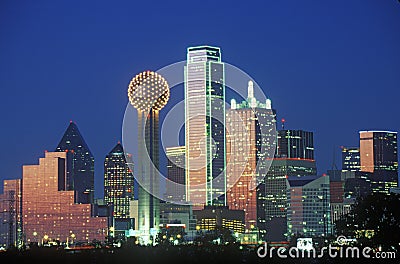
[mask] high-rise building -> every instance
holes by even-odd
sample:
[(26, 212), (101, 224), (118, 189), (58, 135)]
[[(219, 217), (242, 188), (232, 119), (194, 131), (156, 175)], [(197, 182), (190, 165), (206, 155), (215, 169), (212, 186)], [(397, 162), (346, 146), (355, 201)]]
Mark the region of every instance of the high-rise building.
[(224, 72), (224, 63), (221, 62), (221, 53), (220, 48), (207, 46), (188, 47), (187, 54), (187, 63), (185, 67), (185, 134), (186, 156), (186, 199), (193, 204), (193, 209), (200, 209), (204, 207), (204, 204), (211, 205), (226, 205), (226, 185), (225, 164), (226, 160), (225, 147), (225, 95)]
[(288, 237), (291, 237), (295, 235), (301, 235), (307, 237), (311, 237), (315, 236), (319, 237), (323, 236), (327, 236), (331, 234), (330, 203), (330, 195), (329, 176), (323, 176), (319, 177), (313, 176), (307, 176), (302, 178), (294, 177), (289, 177), (288, 180), (290, 186), (288, 190), (288, 210), (287, 215), (288, 233)]
[(342, 150), (342, 172), (353, 171), (360, 171), (360, 149), (357, 147), (343, 147)]
[(274, 158), (268, 172), (257, 189), (257, 224), (260, 233), (260, 237), (265, 241), (281, 241), (286, 240), (287, 226), (287, 211), (288, 205), (287, 190), (288, 186), (287, 179), (289, 177), (293, 177), (301, 179), (305, 176), (315, 175), (317, 173), (315, 160), (292, 158)]
[(145, 244), (154, 243), (159, 226), (160, 220), (160, 203), (159, 182), (160, 180), (158, 171), (160, 170), (159, 165), (159, 111), (168, 103), (170, 92), (167, 81), (159, 74), (151, 71), (145, 71), (136, 75), (131, 81), (128, 88), (128, 95), (130, 102), (137, 111), (138, 117), (138, 160), (136, 176), (139, 185), (138, 196), (138, 225), (140, 233), (140, 243)]
[(185, 176), (186, 178), (185, 172), (186, 146), (179, 146), (177, 147), (166, 147), (166, 155), (168, 160), (167, 163), (167, 176), (168, 180), (166, 184), (166, 200), (172, 203), (185, 203), (186, 199), (186, 195), (185, 194), (186, 190), (185, 185), (186, 181)]
[(303, 178), (303, 177), (317, 174), (316, 163), (314, 159), (314, 155), (313, 132), (301, 130), (287, 130), (283, 129), (278, 131), (277, 136), (277, 148), (276, 155), (266, 176), (259, 186), (257, 195), (258, 197), (258, 226), (261, 238), (266, 241), (282, 241), (287, 239), (287, 219), (288, 201), (287, 192), (288, 184), (287, 177)]
[(132, 171), (133, 163), (130, 154), (125, 155), (123, 147), (119, 142), (107, 155), (104, 162), (104, 195), (105, 203), (113, 206), (113, 215), (115, 219), (124, 218), (130, 218), (130, 214), (129, 209), (130, 205), (130, 201), (134, 199), (134, 176)]
[(360, 159), (361, 171), (364, 172), (370, 173), (369, 180), (371, 181), (372, 191), (377, 192), (389, 193), (389, 189), (398, 185), (398, 164), (397, 141), (397, 132), (387, 131), (360, 131)]
[(302, 130), (279, 130), (278, 134), (277, 157), (284, 158), (292, 158), (307, 159), (314, 160), (314, 149), (313, 136), (313, 132), (310, 132)]
[(226, 123), (227, 131), (226, 137), (227, 143), (226, 154), (228, 162), (227, 169), (227, 202), (229, 209), (236, 210), (243, 210), (245, 213), (245, 222), (247, 230), (257, 227), (257, 192), (256, 185), (253, 186), (252, 182), (256, 183), (256, 178), (263, 178), (267, 171), (265, 159), (271, 160), (275, 152), (276, 128), (276, 116), (275, 112), (271, 107), (271, 100), (267, 99), (265, 103), (258, 102), (254, 96), (253, 82), (249, 80), (248, 87), (248, 98), (238, 105), (233, 98), (231, 102), (231, 109), (227, 110)]
[(75, 190), (75, 203), (93, 203), (94, 199), (94, 157), (82, 136), (75, 122), (71, 121), (69, 125), (58, 145), (55, 151), (58, 152), (66, 152), (68, 157), (67, 163), (66, 191)]
[(27, 243), (33, 242), (41, 244), (50, 241), (59, 241), (64, 242), (73, 240), (86, 242), (95, 240), (104, 241), (108, 233), (108, 221), (107, 217), (92, 217), (91, 214), (93, 204), (75, 203), (75, 192), (66, 190), (67, 166), (70, 156), (65, 152), (46, 152), (44, 158), (40, 158), (38, 165), (23, 165), (22, 190), (22, 207), (23, 231), (25, 235)]
[(0, 247), (9, 248), (16, 248), (22, 246), (22, 233), (21, 210), (21, 179), (14, 179), (12, 180), (4, 180), (3, 187), (3, 192), (0, 196)]

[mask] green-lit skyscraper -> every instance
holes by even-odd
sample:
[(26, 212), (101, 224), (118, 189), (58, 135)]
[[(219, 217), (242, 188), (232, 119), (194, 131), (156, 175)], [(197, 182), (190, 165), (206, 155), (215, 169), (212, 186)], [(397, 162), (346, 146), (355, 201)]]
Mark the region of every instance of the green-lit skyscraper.
[(221, 53), (220, 48), (207, 46), (188, 47), (187, 54), (187, 63), (185, 67), (185, 130), (186, 160), (186, 198), (188, 202), (192, 203), (194, 209), (202, 209), (204, 205), (226, 205), (226, 181), (225, 164), (226, 160), (225, 145), (225, 104), (224, 64), (221, 61)]

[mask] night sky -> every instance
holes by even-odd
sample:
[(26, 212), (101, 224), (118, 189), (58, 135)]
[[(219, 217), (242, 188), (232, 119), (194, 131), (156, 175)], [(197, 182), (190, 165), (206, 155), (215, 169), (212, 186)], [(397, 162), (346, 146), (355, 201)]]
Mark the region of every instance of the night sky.
[(0, 103), (1, 123), (0, 180), (22, 177), (22, 164), (36, 164), (46, 150), (54, 150), (71, 120), (75, 121), (95, 157), (95, 197), (103, 196), (103, 162), (105, 156), (121, 138), (123, 115), (128, 102), (127, 85), (132, 77), (143, 70), (155, 70), (175, 62), (185, 60), (187, 47), (206, 44), (221, 47), (223, 60), (240, 68), (251, 76), (271, 99), (279, 120), (285, 117), (287, 129), (302, 129), (314, 132), (317, 165), (319, 175), (331, 168), (334, 156), (340, 169), (340, 146), (358, 146), (358, 130), (377, 129), (399, 131), (398, 106), (400, 90), (400, 4), (398, 0), (272, 1), (243, 1), (239, 3), (227, 1), (92, 1), (0, 1)]

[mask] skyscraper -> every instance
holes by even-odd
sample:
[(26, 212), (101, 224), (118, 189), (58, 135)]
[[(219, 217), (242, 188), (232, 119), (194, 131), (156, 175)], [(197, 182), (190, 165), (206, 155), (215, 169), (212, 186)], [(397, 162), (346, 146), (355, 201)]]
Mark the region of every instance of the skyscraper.
[[(126, 158), (122, 145), (119, 142), (107, 155), (104, 162), (104, 197), (106, 204), (113, 204), (114, 218), (129, 218), (130, 214), (129, 209), (130, 205), (130, 201), (134, 199), (134, 176), (131, 168), (133, 168), (133, 162), (128, 153)], [(131, 166), (127, 166), (129, 162)]]
[(272, 162), (268, 172), (258, 188), (257, 194), (258, 200), (258, 206), (257, 225), (262, 239), (268, 241), (281, 241), (286, 239), (285, 235), (287, 232), (287, 211), (288, 205), (287, 190), (288, 186), (287, 177), (296, 177), (300, 178), (306, 176), (317, 174), (316, 163), (314, 159), (314, 154), (313, 133), (302, 130), (279, 130), (277, 133), (277, 147), (276, 156)]
[(167, 163), (167, 176), (169, 181), (166, 185), (166, 195), (167, 201), (179, 203), (185, 203), (186, 199), (185, 191), (186, 191), (185, 185), (186, 181), (185, 176), (185, 172), (186, 146), (180, 146), (176, 147), (166, 147), (166, 155), (168, 160)]
[(238, 105), (233, 98), (231, 102), (231, 108), (227, 112), (226, 120), (227, 134), (227, 142), (226, 147), (228, 164), (227, 167), (227, 203), (230, 210), (243, 210), (245, 213), (245, 219), (246, 229), (250, 229), (257, 226), (257, 193), (256, 188), (252, 188), (252, 183), (258, 175), (258, 178), (263, 177), (267, 171), (266, 165), (262, 160), (272, 159), (275, 151), (276, 127), (276, 117), (275, 112), (271, 107), (271, 100), (267, 99), (265, 103), (258, 102), (254, 96), (253, 82), (249, 80), (248, 87), (248, 98)]
[(302, 130), (278, 130), (278, 137), (277, 156), (281, 158), (290, 158), (309, 159), (313, 160), (314, 158), (313, 132), (310, 132)]
[(67, 162), (66, 190), (68, 191), (75, 190), (75, 203), (93, 203), (94, 195), (94, 158), (88, 146), (82, 136), (75, 122), (70, 121), (69, 125), (58, 145), (55, 151), (58, 152), (66, 152), (68, 157)]
[(266, 241), (282, 241), (286, 239), (285, 235), (287, 232), (287, 210), (288, 206), (287, 189), (288, 187), (287, 178), (292, 177), (301, 178), (305, 176), (315, 175), (317, 173), (316, 168), (315, 160), (302, 159), (296, 158), (274, 158), (268, 172), (257, 189), (257, 226), (258, 226), (261, 238)]
[(187, 54), (187, 63), (185, 67), (185, 131), (186, 157), (186, 181), (187, 195), (186, 199), (194, 205), (193, 209), (202, 209), (204, 204), (211, 205), (226, 205), (226, 183), (225, 164), (226, 160), (225, 147), (225, 100), (224, 65), (221, 61), (221, 53), (220, 48), (207, 46), (188, 47)]
[(145, 71), (136, 75), (131, 81), (128, 88), (128, 96), (131, 104), (137, 109), (138, 117), (138, 149), (137, 180), (139, 184), (138, 196), (138, 224), (141, 235), (141, 244), (148, 244), (154, 242), (157, 231), (159, 227), (160, 210), (159, 189), (159, 183), (160, 179), (158, 174), (159, 166), (159, 111), (168, 103), (170, 92), (167, 81), (160, 74), (150, 71)]
[(342, 170), (343, 172), (350, 171), (359, 171), (360, 169), (360, 149), (357, 147), (343, 147), (342, 150)]
[(361, 171), (370, 173), (369, 179), (370, 179), (373, 192), (380, 192), (389, 193), (389, 189), (392, 187), (397, 187), (398, 181), (398, 165), (397, 142), (397, 132), (387, 131), (360, 131), (360, 159)]
[(107, 221), (107, 217), (91, 217), (92, 204), (79, 204), (75, 203), (75, 191), (66, 191), (66, 179), (68, 159), (71, 157), (65, 152), (46, 152), (44, 158), (40, 158), (38, 165), (23, 165), (22, 190), (22, 203), (23, 229), (27, 242), (41, 243), (58, 240), (64, 242), (73, 239), (76, 241), (94, 241), (92, 240), (104, 241), (108, 233)]
[(9, 248), (15, 247), (20, 247), (22, 244), (22, 233), (21, 210), (21, 193), (22, 189), (21, 183), (21, 179), (15, 179), (11, 180), (4, 180), (3, 188), (3, 192), (0, 196), (0, 247)]

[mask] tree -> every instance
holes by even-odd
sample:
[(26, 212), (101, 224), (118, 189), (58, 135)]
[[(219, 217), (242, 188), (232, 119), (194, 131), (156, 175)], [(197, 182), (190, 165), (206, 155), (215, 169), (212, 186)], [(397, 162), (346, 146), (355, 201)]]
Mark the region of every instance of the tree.
[[(375, 247), (380, 246), (385, 249), (392, 250), (394, 249), (399, 250), (400, 234), (400, 194), (390, 194), (374, 193), (364, 197), (360, 197), (353, 206), (349, 214), (345, 216), (336, 223), (337, 234), (352, 237), (357, 236), (360, 243), (373, 246)], [(363, 232), (366, 230), (373, 230), (373, 233), (370, 237)]]
[(198, 236), (195, 238), (195, 242), (201, 243), (204, 244), (213, 244), (217, 243), (214, 241), (218, 241), (218, 243), (222, 244), (227, 244), (225, 243), (231, 244), (236, 242), (236, 239), (232, 231), (228, 229), (221, 226), (216, 226), (214, 230), (209, 230), (204, 232), (199, 232)]

